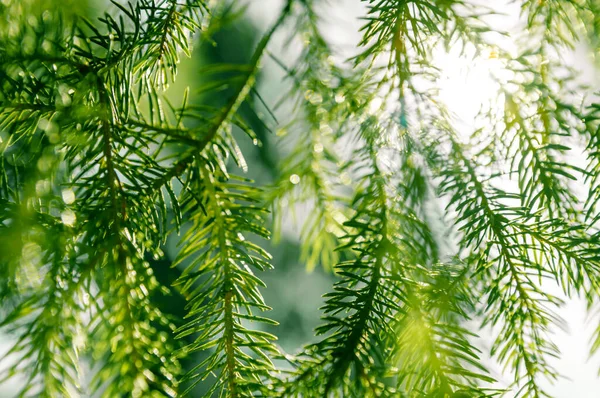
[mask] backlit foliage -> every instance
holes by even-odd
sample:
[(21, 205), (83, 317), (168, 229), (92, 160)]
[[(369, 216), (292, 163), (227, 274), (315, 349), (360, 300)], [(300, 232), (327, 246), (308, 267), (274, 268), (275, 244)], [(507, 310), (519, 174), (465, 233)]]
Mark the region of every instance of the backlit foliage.
[[(495, 9), (470, 0), (363, 0), (360, 39), (347, 60), (322, 30), (330, 21), (328, 2), (313, 0), (287, 0), (271, 10), (274, 22), (261, 33), (246, 64), (202, 63), (202, 83), (174, 93), (181, 59), (192, 56), (194, 45), (215, 45), (214, 33), (244, 16), (244, 1), (163, 0), (111, 1), (100, 18), (86, 18), (83, 10), (39, 0), (4, 0), (0, 6), (0, 327), (15, 343), (1, 363), (0, 382), (18, 380), (20, 396), (123, 396), (416, 397), (549, 396), (546, 386), (560, 377), (552, 363), (560, 354), (551, 334), (565, 324), (556, 313), (566, 298), (582, 297), (594, 312), (600, 286), (600, 106), (562, 56), (580, 45), (598, 53), (598, 3), (593, 0), (518, 0), (522, 25), (510, 50), (494, 44), (502, 34), (486, 25)], [(320, 266), (338, 278), (325, 297), (322, 324), (300, 352), (285, 354), (265, 327), (278, 324), (265, 313), (270, 307), (260, 293), (266, 288), (261, 275), (277, 265), (263, 246), (272, 234), (281, 235), (292, 218), (300, 228), (301, 260), (310, 272)], [(436, 54), (457, 49), (498, 60), (509, 75), (466, 132), (437, 96), (444, 65), (436, 65)], [(242, 148), (261, 144), (245, 109), (274, 116), (263, 121), (282, 148), (275, 180), (261, 186), (242, 175), (248, 168)], [(265, 64), (281, 71), (286, 89), (282, 98), (263, 98), (256, 83)], [(181, 235), (173, 280), (160, 279), (151, 263), (165, 258), (164, 247), (175, 232)], [(512, 384), (501, 386), (487, 370), (488, 356), (501, 365)], [(172, 314), (164, 305), (178, 295), (186, 299), (185, 315)], [(494, 334), (490, 351), (481, 353), (480, 331)], [(282, 38), (294, 51), (280, 51), (274, 38)], [(600, 325), (590, 348), (593, 354), (600, 346)]]

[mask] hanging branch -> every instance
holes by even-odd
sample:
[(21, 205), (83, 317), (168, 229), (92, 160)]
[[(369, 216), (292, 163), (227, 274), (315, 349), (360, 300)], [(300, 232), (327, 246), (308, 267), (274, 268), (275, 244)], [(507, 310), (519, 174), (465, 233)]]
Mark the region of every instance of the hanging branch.
[(183, 355), (215, 348), (213, 352), (184, 378), (192, 381), (185, 393), (192, 391), (195, 386), (212, 374), (219, 375), (216, 382), (205, 392), (205, 396), (226, 393), (230, 397), (248, 396), (265, 389), (265, 384), (274, 369), (270, 357), (279, 352), (272, 342), (276, 337), (262, 331), (248, 328), (242, 322), (253, 321), (269, 324), (277, 324), (267, 318), (255, 315), (253, 311), (269, 309), (263, 301), (258, 287), (266, 286), (253, 273), (250, 267), (263, 271), (271, 267), (268, 261), (270, 257), (264, 250), (244, 237), (243, 231), (268, 239), (269, 233), (261, 224), (264, 210), (258, 206), (259, 191), (246, 180), (229, 174), (225, 164), (227, 157), (232, 156), (239, 165), (245, 163), (239, 156), (239, 150), (230, 132), (232, 119), (253, 85), (259, 62), (271, 38), (289, 13), (289, 3), (275, 24), (260, 41), (251, 60), (247, 78), (218, 115), (216, 123), (211, 126), (190, 157), (190, 166), (189, 185), (183, 200), (186, 204), (185, 210), (193, 220), (193, 226), (183, 238), (184, 246), (175, 265), (185, 263), (185, 270), (177, 283), (189, 302), (187, 315), (194, 318), (178, 330), (178, 337), (196, 334), (196, 340), (182, 351)]
[[(257, 44), (248, 65), (201, 64), (203, 84), (185, 90), (180, 102), (164, 91), (175, 81), (181, 54), (191, 56), (193, 40), (213, 44), (213, 32), (243, 14), (243, 9), (201, 0), (144, 0), (128, 3), (114, 1), (99, 19), (73, 18), (73, 10), (44, 10), (44, 2), (7, 0), (0, 3), (0, 325), (15, 341), (3, 363), (0, 381), (23, 376), (19, 396), (171, 396), (182, 395), (311, 397), (440, 396), (494, 396), (505, 392), (522, 398), (549, 395), (542, 383), (560, 377), (550, 361), (560, 353), (550, 337), (554, 330), (565, 326), (556, 312), (564, 302), (548, 288), (557, 284), (567, 298), (584, 297), (591, 308), (598, 302), (600, 262), (597, 204), (600, 200), (599, 108), (579, 97), (587, 88), (575, 82), (576, 70), (565, 66), (561, 56), (598, 29), (594, 1), (521, 0), (527, 43), (519, 43), (516, 58), (486, 42), (496, 32), (484, 23), (493, 10), (469, 0), (426, 1), (366, 0), (362, 36), (350, 60), (342, 61), (325, 34), (327, 6), (314, 0), (290, 0)], [(268, 207), (273, 207), (276, 234), (287, 211), (300, 202), (314, 209), (302, 220), (300, 261), (310, 270), (321, 264), (339, 278), (325, 298), (322, 326), (297, 356), (284, 354), (264, 328), (277, 323), (262, 315), (268, 308), (261, 295), (265, 285), (256, 273), (273, 267), (266, 248)], [(497, 96), (502, 106), (479, 113), (475, 132), (457, 132), (437, 93), (443, 65), (435, 65), (435, 52), (491, 49), (513, 76)], [(254, 95), (282, 126), (284, 154), (272, 185), (265, 190), (232, 170), (249, 170), (239, 132), (259, 143), (241, 106), (251, 105)], [(276, 34), (286, 25), (293, 26), (286, 48), (298, 42), (300, 55), (296, 60), (268, 51), (289, 82), (280, 105), (257, 92), (256, 84), (262, 61)], [(187, 300), (185, 319), (161, 311), (171, 292), (148, 261), (167, 258), (162, 250), (173, 230), (184, 231), (172, 281)], [(490, 354), (515, 376), (509, 392), (495, 390), (477, 348), (476, 322), (491, 328), (495, 338)], [(207, 94), (231, 88), (230, 95), (218, 104), (202, 102)], [(81, 354), (91, 364), (90, 377), (81, 373)], [(589, 162), (582, 167), (570, 157), (578, 150)], [(600, 328), (592, 344), (593, 353), (600, 345)], [(589, 191), (585, 202), (577, 190)]]

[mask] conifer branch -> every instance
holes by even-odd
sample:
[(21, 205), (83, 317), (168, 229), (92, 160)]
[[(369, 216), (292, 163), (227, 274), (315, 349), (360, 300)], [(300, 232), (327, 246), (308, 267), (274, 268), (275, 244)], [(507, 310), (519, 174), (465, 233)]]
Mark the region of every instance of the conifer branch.
[(298, 116), (289, 120), (280, 130), (284, 143), (292, 148), (279, 163), (280, 170), (272, 187), (268, 192), (268, 202), (273, 204), (274, 232), (276, 240), (281, 233), (285, 210), (302, 203), (314, 209), (305, 220), (295, 220), (301, 228), (300, 239), (302, 250), (301, 259), (311, 272), (318, 264), (330, 270), (340, 258), (335, 249), (338, 244), (338, 237), (342, 232), (342, 224), (346, 216), (340, 209), (342, 200), (336, 192), (344, 182), (336, 172), (341, 161), (335, 147), (337, 140), (347, 131), (351, 131), (348, 115), (353, 100), (362, 101), (359, 93), (365, 92), (367, 83), (352, 75), (348, 76), (331, 61), (333, 53), (321, 33), (318, 25), (320, 20), (312, 2), (304, 2), (295, 20), (295, 34), (303, 38), (306, 43), (297, 61), (290, 67), (276, 57), (270, 55), (291, 80), (290, 87), (284, 98), (292, 99)]
[(141, 87), (149, 87), (148, 91), (158, 88), (163, 91), (167, 88), (169, 83), (173, 81), (177, 73), (177, 65), (180, 61), (179, 54), (183, 52), (186, 56), (191, 57), (190, 37), (201, 25), (204, 14), (209, 12), (208, 6), (201, 0), (186, 0), (182, 2), (175, 0), (160, 0), (156, 1), (142, 0), (140, 8), (147, 16), (146, 25), (142, 34), (143, 38), (140, 42), (141, 46), (136, 55), (137, 59), (134, 69), (142, 78)]
[[(366, 147), (356, 153), (371, 171), (361, 178), (362, 189), (358, 191), (353, 201), (357, 208), (356, 214), (344, 224), (350, 230), (344, 238), (346, 242), (341, 248), (356, 251), (356, 259), (342, 262), (336, 266), (336, 271), (342, 278), (335, 286), (334, 292), (327, 294), (328, 299), (324, 307), (326, 323), (317, 329), (318, 334), (330, 333), (319, 342), (306, 348), (305, 354), (308, 358), (287, 384), (283, 391), (293, 389), (295, 396), (309, 390), (327, 396), (333, 393), (357, 394), (370, 392), (374, 394), (389, 394), (394, 392), (376, 377), (373, 384), (373, 375), (383, 376), (387, 348), (383, 340), (394, 327), (387, 325), (399, 309), (398, 301), (403, 301), (401, 281), (394, 277), (394, 269), (398, 264), (397, 250), (393, 244), (394, 234), (388, 225), (388, 219), (392, 217), (388, 212), (389, 201), (385, 177), (377, 162), (378, 141), (376, 137), (381, 131), (367, 122), (362, 131)], [(349, 376), (352, 381), (349, 385), (344, 382)], [(374, 361), (365, 361), (368, 356)], [(299, 380), (308, 380), (299, 385)], [(310, 358), (317, 355), (317, 361)], [(358, 168), (365, 167), (362, 163)]]
[(196, 146), (192, 152), (183, 157), (174, 165), (164, 173), (162, 177), (153, 182), (152, 187), (154, 191), (158, 190), (175, 177), (180, 177), (193, 162), (196, 157), (201, 154), (210, 143), (216, 137), (224, 130), (248, 95), (255, 82), (256, 76), (259, 70), (261, 60), (272, 37), (285, 20), (289, 12), (291, 5), (291, 1), (282, 12), (278, 19), (266, 34), (262, 38), (258, 44), (249, 63), (249, 68), (244, 81), (238, 88), (207, 131), (201, 138), (197, 140)]
[[(549, 395), (541, 379), (552, 381), (560, 376), (550, 361), (560, 353), (550, 334), (565, 326), (556, 311), (564, 303), (547, 288), (556, 283), (567, 298), (584, 297), (593, 309), (600, 291), (599, 212), (600, 195), (600, 106), (580, 97), (590, 89), (576, 82), (577, 70), (566, 65), (561, 56), (587, 37), (590, 48), (598, 48), (598, 6), (591, 0), (521, 0), (527, 42), (516, 41), (516, 57), (486, 41), (495, 34), (505, 34), (485, 23), (495, 9), (467, 0), (427, 1), (364, 0), (362, 37), (350, 60), (340, 61), (341, 51), (330, 43), (323, 26), (330, 23), (327, 6), (315, 0), (288, 0), (274, 24), (261, 36), (247, 65), (207, 63), (208, 53), (190, 60), (203, 79), (184, 92), (179, 107), (171, 102), (180, 56), (190, 56), (194, 42), (222, 45), (214, 32), (244, 15), (244, 9), (202, 0), (166, 0), (112, 1), (110, 11), (91, 21), (73, 7), (46, 10), (33, 0), (1, 2), (0, 6), (0, 327), (14, 338), (0, 381), (22, 376), (21, 396), (169, 396), (182, 395), (311, 397), (440, 396), (495, 396), (504, 392), (488, 388), (493, 382), (477, 349), (473, 321), (492, 327), (496, 337), (490, 353), (515, 377), (508, 393), (522, 398)], [(267, 329), (278, 323), (260, 314), (269, 308), (260, 294), (266, 286), (256, 272), (273, 268), (266, 248), (268, 206), (275, 208), (275, 234), (291, 208), (300, 203), (312, 206), (310, 214), (302, 220), (300, 261), (310, 269), (319, 264), (332, 269), (337, 280), (325, 299), (323, 325), (316, 329), (318, 339), (295, 356), (284, 355)], [(481, 111), (474, 122), (483, 126), (471, 134), (458, 134), (436, 91), (444, 74), (435, 54), (457, 48), (480, 57), (488, 49), (513, 76), (498, 94), (498, 104)], [(257, 145), (261, 133), (252, 127), (267, 127), (252, 99), (262, 60), (277, 33), (290, 26), (289, 44), (299, 43), (297, 59), (268, 51), (287, 77), (285, 94), (280, 102), (255, 94), (283, 134), (281, 163), (265, 193), (258, 183), (234, 174), (234, 168), (248, 170), (246, 144), (236, 138), (240, 129)], [(174, 269), (167, 273), (162, 245), (172, 238), (171, 229), (184, 231)], [(181, 312), (163, 309), (172, 281), (187, 303)], [(90, 363), (92, 378), (80, 374), (81, 355)], [(585, 168), (570, 157), (578, 151), (589, 159)], [(600, 348), (600, 327), (590, 349)], [(585, 203), (576, 189), (589, 190)], [(496, 187), (514, 181), (514, 190)], [(230, 96), (211, 97), (222, 90)], [(445, 212), (437, 204), (449, 203)]]
[(396, 353), (398, 366), (398, 385), (405, 390), (418, 394), (466, 394), (486, 396), (492, 396), (496, 394), (494, 390), (481, 388), (478, 384), (494, 382), (479, 360), (478, 351), (469, 340), (476, 337), (461, 324), (469, 319), (468, 313), (474, 309), (468, 293), (468, 267), (450, 264), (437, 264), (429, 268), (420, 270), (424, 277), (419, 284), (410, 284), (407, 288), (407, 299), (405, 311), (400, 316), (396, 328), (398, 335), (398, 348)]
[[(551, 308), (562, 304), (559, 299), (545, 292), (530, 279), (537, 273), (542, 277), (552, 277), (553, 273), (519, 247), (527, 245), (519, 232), (514, 230), (512, 219), (527, 220), (527, 213), (523, 209), (504, 206), (491, 199), (471, 162), (464, 153), (464, 148), (452, 137), (452, 155), (456, 161), (445, 170), (445, 180), (440, 187), (444, 191), (452, 193), (451, 205), (459, 209), (461, 226), (464, 233), (461, 244), (481, 251), (477, 260), (477, 273), (494, 279), (492, 285), (484, 288), (483, 292), (487, 297), (487, 307), (495, 310), (494, 315), (485, 315), (484, 322), (496, 325), (504, 317), (503, 325), (491, 351), (502, 361), (508, 361), (515, 371), (515, 383), (520, 386), (517, 396), (538, 396), (543, 393), (538, 378), (542, 375), (551, 380), (559, 376), (543, 356), (558, 356), (558, 350), (545, 335), (550, 325), (561, 326), (561, 321)], [(510, 197), (508, 193), (495, 189), (495, 198)], [(465, 197), (463, 188), (472, 183), (471, 193)], [(530, 351), (529, 347), (535, 347), (534, 352)]]

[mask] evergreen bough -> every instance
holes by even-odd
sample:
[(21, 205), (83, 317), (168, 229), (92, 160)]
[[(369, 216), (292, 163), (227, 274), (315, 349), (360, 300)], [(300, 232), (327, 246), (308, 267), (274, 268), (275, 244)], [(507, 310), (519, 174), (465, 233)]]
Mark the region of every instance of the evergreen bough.
[[(524, 21), (518, 55), (493, 46), (486, 16), (495, 12), (475, 1), (366, 0), (362, 36), (353, 59), (342, 60), (320, 31), (327, 9), (317, 0), (287, 0), (275, 21), (257, 43), (248, 64), (207, 64), (200, 67), (204, 83), (184, 92), (178, 106), (164, 95), (175, 80), (181, 55), (191, 56), (193, 41), (211, 42), (214, 32), (240, 15), (241, 5), (198, 0), (112, 1), (109, 12), (92, 21), (34, 0), (6, 0), (0, 6), (0, 326), (17, 340), (3, 363), (1, 381), (22, 375), (21, 396), (74, 397), (83, 392), (103, 396), (207, 396), (332, 397), (418, 397), (549, 396), (541, 381), (560, 377), (550, 360), (561, 355), (550, 334), (564, 323), (556, 313), (564, 298), (583, 297), (594, 308), (600, 286), (599, 212), (600, 190), (600, 105), (582, 97), (586, 90), (560, 56), (582, 42), (598, 52), (598, 3), (593, 0), (518, 0)], [(266, 317), (261, 273), (275, 266), (257, 239), (280, 233), (282, 221), (297, 203), (312, 208), (301, 231), (302, 260), (310, 270), (319, 264), (339, 278), (326, 297), (317, 339), (293, 355), (282, 351), (264, 325), (277, 323)], [(436, 79), (444, 65), (434, 64), (434, 53), (452, 48), (492, 54), (512, 73), (493, 106), (481, 110), (475, 132), (462, 132), (436, 96)], [(283, 105), (292, 109), (279, 127), (288, 150), (273, 183), (262, 187), (235, 172), (248, 169), (238, 142), (243, 131), (255, 145), (260, 142), (242, 108), (276, 108), (276, 100), (261, 97), (255, 83), (265, 61), (282, 69), (290, 88)], [(508, 389), (499, 388), (482, 362), (475, 323), (492, 326), (495, 340), (489, 353), (515, 381)], [(149, 262), (165, 257), (162, 248), (173, 229), (182, 234), (174, 282), (158, 278)], [(284, 60), (271, 45), (277, 35), (301, 46), (296, 61)], [(187, 300), (184, 317), (163, 309), (176, 291)], [(221, 103), (205, 99), (222, 88), (228, 97)], [(590, 351), (600, 348), (600, 325)], [(83, 380), (81, 366), (89, 366), (91, 376)]]

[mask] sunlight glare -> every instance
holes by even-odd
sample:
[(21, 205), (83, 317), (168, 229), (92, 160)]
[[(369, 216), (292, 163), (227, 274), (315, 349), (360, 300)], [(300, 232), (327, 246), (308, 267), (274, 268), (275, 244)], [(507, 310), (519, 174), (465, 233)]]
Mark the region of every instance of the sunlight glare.
[(499, 92), (502, 84), (506, 83), (510, 76), (504, 65), (504, 63), (492, 49), (485, 54), (476, 55), (474, 49), (461, 54), (458, 50), (449, 52), (439, 51), (436, 57), (436, 64), (441, 70), (441, 75), (438, 81), (439, 89), (439, 97), (455, 117), (459, 123), (472, 127), (475, 125), (475, 119), (480, 111), (489, 107), (501, 107), (502, 103)]

